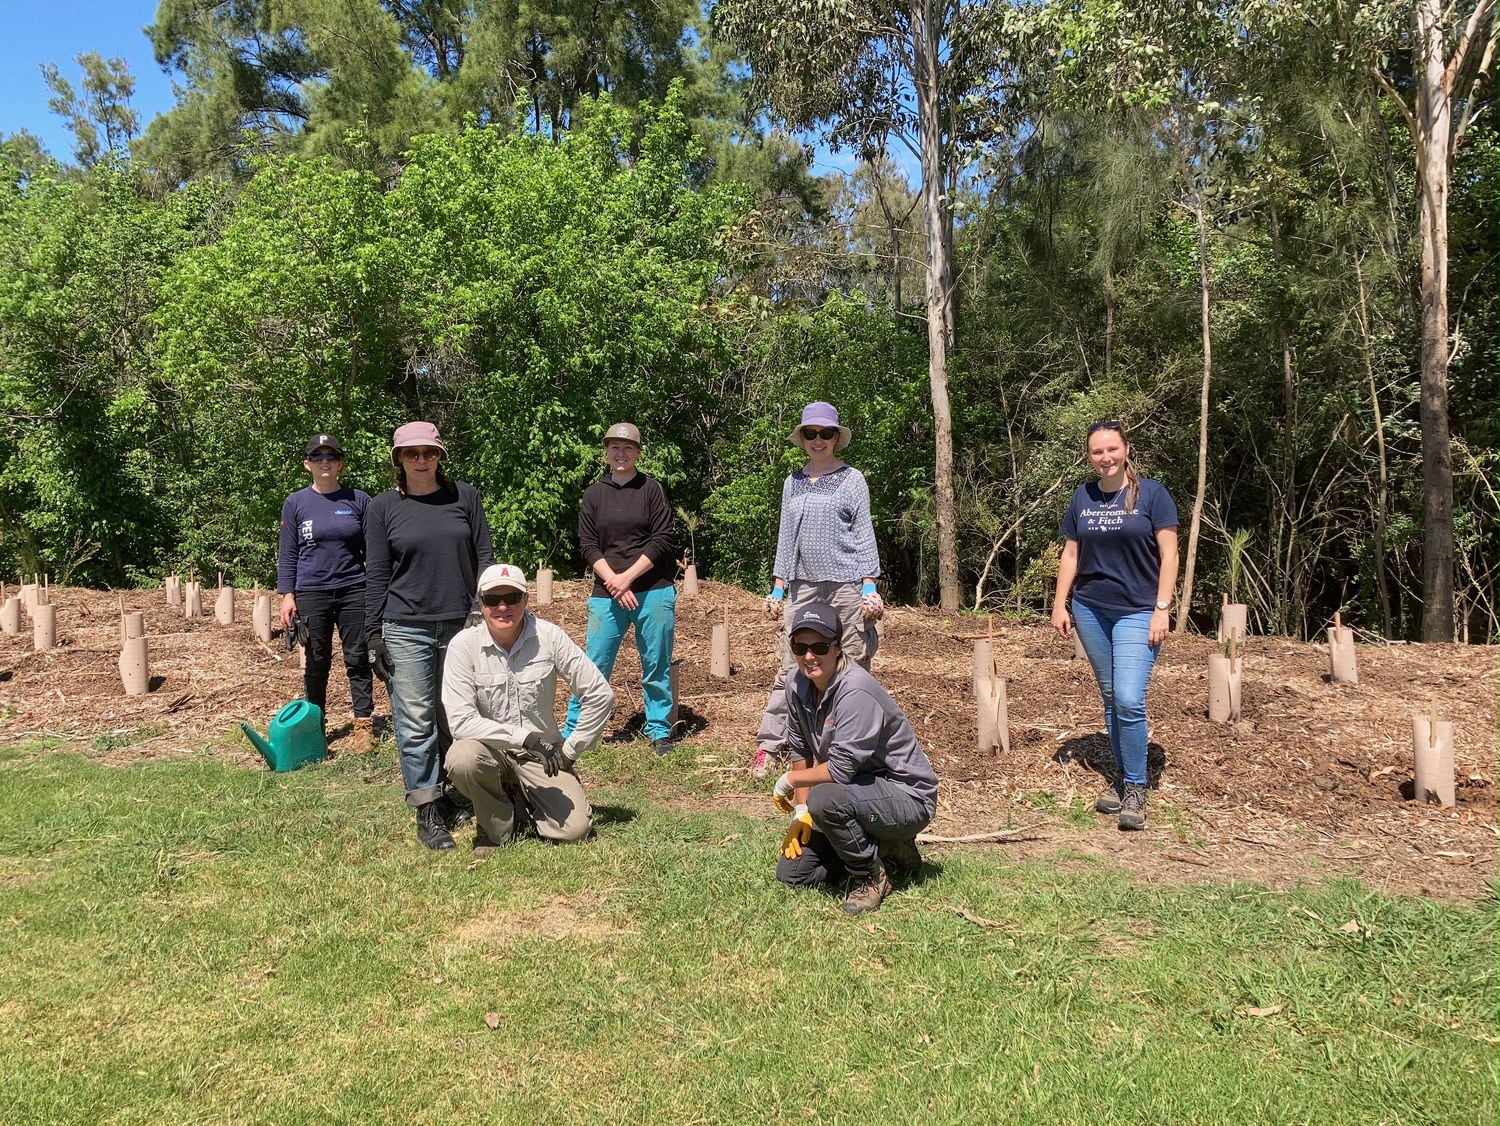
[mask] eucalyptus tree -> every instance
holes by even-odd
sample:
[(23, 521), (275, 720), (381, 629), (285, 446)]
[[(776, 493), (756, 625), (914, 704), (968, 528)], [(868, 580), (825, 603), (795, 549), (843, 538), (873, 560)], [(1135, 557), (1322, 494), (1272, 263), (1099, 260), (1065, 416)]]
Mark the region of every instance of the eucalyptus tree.
[(940, 602), (944, 609), (959, 609), (962, 594), (957, 551), (952, 409), (949, 391), (949, 358), (954, 342), (953, 202), (957, 176), (981, 123), (995, 121), (998, 77), (1007, 70), (1005, 19), (1010, 7), (996, 0), (916, 0), (888, 3), (877, 0), (811, 0), (792, 7), (777, 0), (716, 0), (711, 27), (750, 62), (752, 92), (793, 129), (817, 129), (832, 148), (852, 151), (867, 160), (889, 154), (892, 144), (905, 146), (920, 162), (920, 211), (924, 225), (929, 384), (934, 426), (935, 463), (934, 484)]
[(1312, 3), (1253, 0), (1256, 22), (1273, 38), (1306, 37), (1322, 44), (1333, 59), (1379, 87), (1406, 126), (1412, 145), (1416, 176), (1415, 209), (1421, 272), (1417, 299), (1420, 336), (1418, 369), (1423, 477), (1423, 606), (1421, 634), (1425, 641), (1450, 641), (1454, 635), (1455, 536), (1453, 447), (1450, 421), (1449, 370), (1459, 342), (1449, 311), (1449, 213), (1454, 163), (1473, 123), (1496, 111), (1494, 85), (1497, 39), (1497, 0), (1342, 0)]

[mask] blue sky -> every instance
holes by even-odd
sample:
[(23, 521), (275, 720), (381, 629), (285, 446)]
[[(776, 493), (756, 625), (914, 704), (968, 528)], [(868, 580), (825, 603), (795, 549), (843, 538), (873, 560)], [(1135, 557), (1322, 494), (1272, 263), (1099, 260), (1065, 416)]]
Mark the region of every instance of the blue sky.
[(39, 136), (54, 157), (71, 158), (72, 137), (46, 104), (50, 95), (40, 69), (42, 62), (54, 62), (77, 88), (80, 72), (74, 57), (91, 49), (106, 57), (125, 57), (137, 82), (132, 104), (140, 115), (142, 129), (153, 116), (173, 104), (171, 80), (157, 64), (143, 28), (154, 21), (157, 0), (0, 0), (0, 18), (6, 30), (0, 41), (0, 133), (11, 134), (24, 128)]
[[(157, 64), (144, 28), (155, 21), (157, 0), (0, 0), (0, 18), (8, 31), (0, 40), (0, 134), (12, 134), (25, 129), (40, 137), (50, 153), (62, 160), (71, 160), (73, 137), (47, 104), (50, 95), (41, 72), (41, 64), (52, 61), (77, 89), (81, 72), (75, 56), (91, 49), (106, 58), (124, 57), (137, 83), (132, 103), (139, 115), (142, 132), (151, 118), (173, 105), (172, 79)], [(814, 158), (814, 172), (849, 171), (853, 158), (817, 147)]]

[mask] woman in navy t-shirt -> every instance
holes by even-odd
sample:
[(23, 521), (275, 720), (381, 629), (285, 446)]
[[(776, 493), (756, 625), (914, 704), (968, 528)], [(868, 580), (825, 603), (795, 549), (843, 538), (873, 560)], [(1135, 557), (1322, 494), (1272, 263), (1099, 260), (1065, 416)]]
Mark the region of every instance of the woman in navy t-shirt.
[(1061, 527), (1066, 542), (1060, 560), (1052, 622), (1062, 638), (1070, 637), (1069, 594), (1079, 638), (1099, 683), (1116, 769), (1109, 792), (1097, 798), (1097, 811), (1117, 814), (1120, 829), (1144, 829), (1147, 779), (1147, 730), (1145, 698), (1154, 661), (1170, 625), (1168, 612), (1178, 571), (1177, 512), (1173, 499), (1159, 482), (1138, 476), (1130, 460), (1130, 446), (1118, 419), (1093, 423), (1088, 429), (1087, 454), (1100, 479), (1076, 488)]
[(282, 595), (279, 617), (287, 629), (295, 613), (307, 630), (304, 697), (326, 714), (326, 692), (332, 659), (332, 640), (336, 625), (352, 697), (354, 752), (372, 750), (372, 674), (366, 651), (364, 517), (370, 499), (365, 492), (339, 484), (346, 464), (342, 446), (331, 434), (319, 433), (309, 439), (303, 464), (312, 477), (311, 485), (288, 496), (282, 508), (279, 540), (277, 589)]

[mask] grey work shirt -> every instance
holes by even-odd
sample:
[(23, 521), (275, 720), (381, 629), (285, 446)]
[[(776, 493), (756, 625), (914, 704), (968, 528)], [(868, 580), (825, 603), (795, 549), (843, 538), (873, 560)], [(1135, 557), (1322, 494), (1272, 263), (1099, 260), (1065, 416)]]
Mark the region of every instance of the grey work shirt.
[(938, 787), (936, 773), (920, 745), (904, 712), (872, 675), (856, 663), (844, 658), (821, 699), (815, 701), (813, 685), (799, 669), (792, 670), (786, 682), (789, 713), (787, 749), (790, 758), (827, 764), (833, 781), (847, 785), (858, 775), (878, 776), (910, 792), (923, 806), (930, 817), (935, 813)]
[(442, 701), (453, 739), (476, 739), (495, 749), (518, 750), (529, 732), (538, 732), (552, 742), (562, 741), (555, 715), (556, 681), (559, 675), (582, 702), (578, 722), (563, 746), (569, 760), (596, 745), (611, 714), (615, 695), (607, 680), (561, 627), (526, 613), (521, 633), (509, 653), (494, 641), (484, 621), (463, 630), (449, 643), (444, 666)]

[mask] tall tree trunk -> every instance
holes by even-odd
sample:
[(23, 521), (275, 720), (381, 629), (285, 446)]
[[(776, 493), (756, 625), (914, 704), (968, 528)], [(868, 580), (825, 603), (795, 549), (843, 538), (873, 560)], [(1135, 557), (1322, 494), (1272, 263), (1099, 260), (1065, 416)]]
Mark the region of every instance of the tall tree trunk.
[(1377, 593), (1381, 610), (1383, 637), (1393, 637), (1393, 625), (1385, 559), (1388, 503), (1388, 461), (1383, 432), (1383, 418), (1373, 360), (1373, 347), (1369, 322), (1366, 286), (1363, 277), (1361, 259), (1356, 255), (1354, 262), (1359, 295), (1357, 317), (1361, 332), (1361, 345), (1370, 392), (1378, 459), (1378, 486), (1374, 509), (1374, 564)]
[(951, 240), (945, 218), (947, 204), (943, 197), (946, 181), (939, 86), (940, 67), (938, 38), (941, 28), (941, 5), (932, 0), (925, 0), (913, 7), (912, 36), (913, 79), (917, 94), (918, 129), (920, 137), (921, 185), (926, 239), (926, 274), (930, 388), (935, 428), (935, 486), (940, 606), (945, 610), (958, 610), (962, 603), (956, 547), (956, 510), (953, 477), (952, 416), (948, 388), (948, 355), (952, 342), (952, 283)]
[(1212, 370), (1210, 306), (1206, 221), (1201, 194), (1195, 192), (1194, 211), (1197, 226), (1203, 366), (1202, 372), (1196, 493), (1192, 510), (1181, 592), (1178, 605), (1176, 632), (1182, 633), (1186, 631), (1192, 599), (1197, 547), (1199, 541), (1206, 490), (1206, 475), (1211, 374)]
[(1440, 0), (1417, 0), (1413, 9), (1414, 27), (1421, 55), (1417, 76), (1416, 123), (1416, 157), (1420, 194), (1421, 295), (1420, 402), (1424, 499), (1423, 602), (1421, 638), (1432, 643), (1452, 641), (1454, 633), (1454, 573), (1453, 474), (1448, 409), (1449, 337), (1447, 303), (1447, 211), (1451, 118), (1450, 81), (1443, 50), (1443, 6)]

